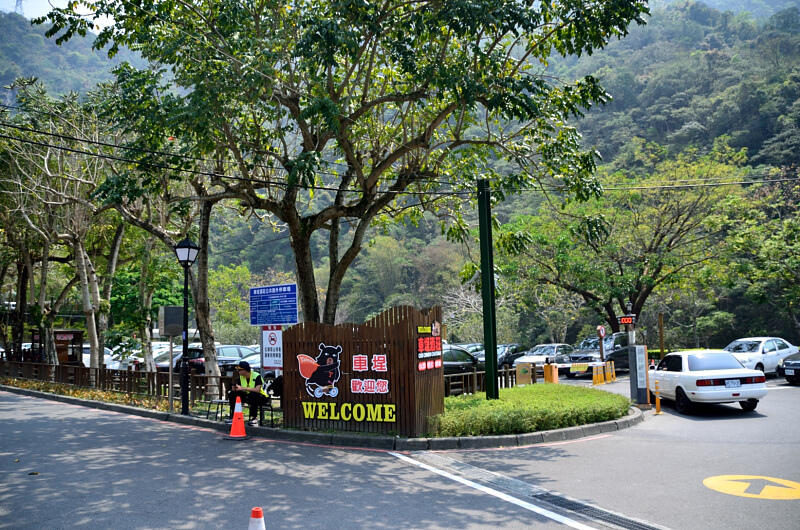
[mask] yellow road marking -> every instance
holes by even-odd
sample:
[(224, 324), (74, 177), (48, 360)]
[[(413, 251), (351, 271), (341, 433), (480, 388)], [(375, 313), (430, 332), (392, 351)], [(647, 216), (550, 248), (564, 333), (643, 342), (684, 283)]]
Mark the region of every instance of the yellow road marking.
[(800, 483), (778, 478), (749, 475), (721, 475), (707, 478), (702, 482), (707, 488), (727, 494), (744, 497), (773, 500), (800, 500)]

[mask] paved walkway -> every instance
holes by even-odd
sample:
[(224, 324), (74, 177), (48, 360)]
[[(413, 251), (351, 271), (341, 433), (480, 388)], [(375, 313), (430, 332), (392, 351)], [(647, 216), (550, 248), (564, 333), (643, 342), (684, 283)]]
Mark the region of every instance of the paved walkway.
[[(358, 447), (402, 451), (473, 449), (524, 446), (576, 439), (624, 429), (643, 421), (644, 413), (636, 407), (631, 407), (627, 416), (616, 420), (548, 431), (511, 435), (465, 437), (421, 438), (408, 438), (350, 433), (328, 433), (304, 431), (276, 428), (246, 426), (246, 433), (250, 436), (268, 439), (347, 447)], [(208, 428), (225, 432), (230, 430), (230, 426), (222, 422), (191, 415), (186, 416), (178, 414), (89, 400), (8, 386), (0, 384), (0, 389), (14, 393), (99, 409)]]

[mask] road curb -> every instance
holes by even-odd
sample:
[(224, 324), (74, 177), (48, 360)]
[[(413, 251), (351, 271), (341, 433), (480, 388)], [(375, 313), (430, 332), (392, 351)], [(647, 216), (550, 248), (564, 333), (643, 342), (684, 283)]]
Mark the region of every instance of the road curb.
[[(599, 435), (628, 428), (644, 421), (644, 411), (632, 406), (625, 417), (609, 421), (554, 430), (512, 435), (465, 437), (414, 438), (362, 435), (355, 433), (327, 433), (307, 431), (298, 431), (259, 426), (247, 428), (249, 436), (275, 440), (343, 447), (355, 447), (406, 452), (421, 451), (470, 450), (535, 445), (560, 442)], [(223, 431), (229, 430), (229, 426), (223, 422), (203, 418), (90, 400), (4, 385), (0, 385), (0, 390), (22, 395), (126, 414)]]

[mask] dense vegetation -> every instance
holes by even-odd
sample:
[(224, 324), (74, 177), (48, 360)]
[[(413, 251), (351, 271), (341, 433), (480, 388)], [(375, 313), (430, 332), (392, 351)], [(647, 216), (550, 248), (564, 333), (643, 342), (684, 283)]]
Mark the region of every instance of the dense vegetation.
[[(602, 199), (585, 203), (563, 200), (563, 195), (507, 189), (495, 205), (499, 299), (498, 328), (500, 341), (530, 344), (553, 341), (577, 342), (603, 322), (612, 326), (615, 318), (631, 301), (650, 346), (658, 344), (658, 314), (665, 316), (668, 346), (721, 346), (737, 336), (775, 334), (800, 343), (800, 255), (797, 172), (800, 161), (800, 12), (791, 2), (700, 2), (652, 3), (646, 26), (631, 26), (629, 35), (593, 53), (551, 58), (542, 74), (568, 80), (590, 75), (596, 77), (613, 98), (606, 105), (595, 105), (576, 123), (583, 136), (583, 149), (596, 148), (603, 161), (596, 174), (606, 191)], [(480, 300), (476, 292), (477, 245), (454, 244), (443, 232), (438, 218), (429, 212), (397, 223), (386, 217), (376, 218), (361, 252), (343, 281), (336, 321), (362, 321), (393, 304), (445, 305), (450, 338), (462, 341), (482, 340)], [(248, 343), (257, 340), (248, 322), (247, 289), (252, 286), (293, 281), (295, 262), (286, 227), (255, 215), (243, 216), (244, 202), (238, 199), (214, 210), (209, 239), (209, 294), (217, 340)], [(0, 72), (6, 85), (17, 76), (40, 76), (53, 93), (88, 91), (112, 65), (84, 41), (73, 38), (60, 47), (43, 37), (44, 30), (12, 14), (0, 15)], [(141, 235), (127, 234), (126, 246), (154, 259), (145, 266), (130, 257), (121, 261), (110, 303), (111, 327), (122, 338), (142, 324), (141, 277), (151, 273), (154, 303), (176, 303), (177, 267)], [(326, 281), (330, 264), (328, 236), (314, 235), (308, 240), (318, 286)], [(487, 156), (487, 168), (499, 176), (512, 173), (508, 166)], [(112, 237), (113, 220), (103, 223), (104, 234), (89, 239), (98, 246)], [(314, 200), (335, 200), (335, 191), (323, 186), (313, 191)], [(147, 81), (131, 76), (125, 88), (135, 94)], [(450, 213), (474, 227), (474, 212)], [(16, 279), (10, 271), (4, 291), (14, 292)], [(164, 137), (154, 137), (159, 151), (171, 149)], [(342, 222), (344, 238), (352, 236), (352, 227)], [(77, 295), (66, 301), (79, 311)]]

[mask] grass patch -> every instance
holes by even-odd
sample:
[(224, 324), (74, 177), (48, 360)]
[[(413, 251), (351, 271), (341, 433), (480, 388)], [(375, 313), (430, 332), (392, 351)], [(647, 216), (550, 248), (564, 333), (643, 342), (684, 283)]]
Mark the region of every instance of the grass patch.
[(617, 419), (627, 414), (632, 401), (621, 395), (590, 388), (552, 384), (535, 384), (500, 390), (499, 400), (486, 400), (486, 393), (470, 395), (452, 396), (445, 399), (445, 413), (430, 419), (430, 437), (444, 437), (517, 434), (562, 428)]

